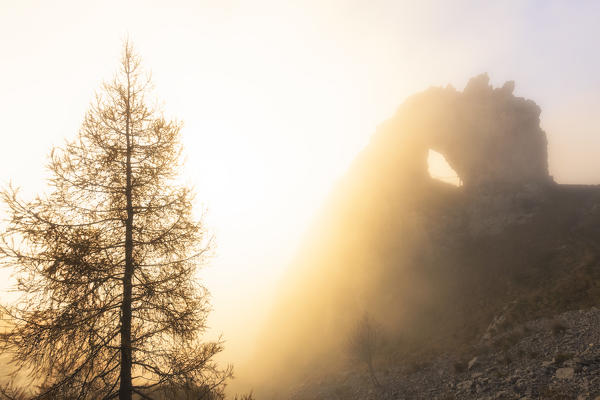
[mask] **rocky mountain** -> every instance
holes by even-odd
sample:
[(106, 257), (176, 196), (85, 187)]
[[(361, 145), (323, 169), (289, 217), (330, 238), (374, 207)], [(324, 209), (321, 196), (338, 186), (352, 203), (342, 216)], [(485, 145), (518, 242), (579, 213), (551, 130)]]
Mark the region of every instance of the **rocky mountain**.
[[(265, 371), (282, 371), (271, 385), (273, 398), (326, 398), (479, 398), (497, 395), (550, 397), (553, 379), (591, 388), (583, 393), (595, 394), (596, 379), (585, 378), (581, 371), (597, 371), (597, 330), (590, 349), (582, 347), (580, 325), (599, 317), (596, 309), (568, 315), (569, 310), (585, 310), (600, 303), (600, 186), (557, 185), (548, 172), (546, 135), (539, 125), (540, 108), (532, 101), (514, 96), (512, 81), (494, 89), (485, 74), (472, 79), (461, 93), (452, 87), (433, 88), (409, 98), (391, 119), (381, 125), (324, 207), (291, 271), (265, 333), (261, 361)], [(349, 355), (348, 340), (364, 314), (368, 314), (376, 326), (378, 341), (373, 345), (372, 364), (388, 392), (369, 391), (370, 384), (359, 385), (362, 365)], [(453, 187), (428, 176), (427, 155), (430, 148), (442, 154), (458, 175), (462, 184)], [(318, 395), (320, 387), (354, 375), (359, 379), (347, 387), (360, 395), (337, 397)], [(549, 335), (540, 319), (563, 315), (567, 322), (565, 349), (554, 346), (559, 336)], [(502, 351), (481, 343), (497, 340), (516, 326), (528, 333)], [(477, 367), (460, 371), (451, 365), (477, 357)], [(561, 353), (572, 355), (568, 360), (551, 361)], [(511, 387), (530, 387), (529, 391), (507, 391)], [(540, 385), (522, 383), (529, 377)], [(529, 338), (533, 344), (518, 346)], [(527, 355), (537, 351), (538, 358)]]

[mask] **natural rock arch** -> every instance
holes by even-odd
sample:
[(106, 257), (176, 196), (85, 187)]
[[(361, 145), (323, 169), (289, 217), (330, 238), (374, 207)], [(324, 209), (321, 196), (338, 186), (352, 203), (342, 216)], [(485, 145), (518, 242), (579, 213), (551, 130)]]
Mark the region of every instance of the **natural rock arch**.
[(372, 140), (385, 143), (388, 148), (382, 151), (389, 154), (389, 162), (397, 163), (397, 168), (418, 179), (427, 176), (427, 155), (429, 148), (442, 154), (467, 188), (497, 185), (545, 184), (553, 181), (548, 172), (546, 133), (540, 127), (540, 109), (534, 101), (513, 96), (514, 83), (509, 81), (499, 88), (494, 88), (490, 85), (488, 76), (484, 74), (472, 78), (461, 93), (450, 86), (443, 88), (433, 88), (410, 97), (398, 110), (396, 115), (380, 126)]

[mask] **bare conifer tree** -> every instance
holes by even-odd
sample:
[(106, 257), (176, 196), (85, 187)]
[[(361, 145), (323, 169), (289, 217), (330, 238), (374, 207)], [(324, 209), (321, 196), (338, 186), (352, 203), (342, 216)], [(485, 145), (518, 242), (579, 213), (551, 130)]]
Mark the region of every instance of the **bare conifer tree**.
[(51, 192), (32, 201), (21, 201), (16, 190), (10, 189), (2, 193), (11, 216), (0, 245), (4, 264), (16, 268), (21, 299), (13, 306), (4, 308), (12, 320), (10, 329), (1, 336), (4, 352), (10, 354), (16, 366), (39, 379), (45, 377), (39, 398), (130, 399), (135, 394), (143, 398), (152, 398), (165, 388), (192, 387), (213, 395), (231, 375), (230, 367), (219, 370), (212, 357), (222, 349), (222, 342), (201, 342), (208, 308), (206, 290), (197, 282), (195, 273), (210, 249), (210, 241), (202, 224), (192, 217), (192, 194), (189, 188), (175, 185), (181, 147), (179, 142), (180, 124), (166, 119), (146, 102), (151, 80), (140, 68), (140, 60), (127, 41), (124, 46), (120, 68), (114, 79), (104, 85), (87, 113), (76, 140), (52, 151), (49, 164)]
[(375, 388), (379, 388), (380, 384), (376, 376), (373, 364), (374, 359), (379, 349), (378, 327), (368, 313), (365, 313), (362, 319), (357, 324), (349, 339), (350, 351), (352, 357), (358, 361), (364, 363), (368, 368), (371, 380)]

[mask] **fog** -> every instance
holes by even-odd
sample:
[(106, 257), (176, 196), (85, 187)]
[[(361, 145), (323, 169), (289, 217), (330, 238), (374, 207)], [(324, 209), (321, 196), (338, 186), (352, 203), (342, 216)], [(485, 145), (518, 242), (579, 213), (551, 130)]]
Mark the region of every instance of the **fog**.
[[(260, 341), (247, 373), (263, 396), (288, 397), (290, 389), (308, 380), (357, 367), (350, 350), (351, 337), (365, 314), (376, 326), (383, 353), (377, 363), (391, 365), (441, 351), (448, 351), (465, 346), (472, 337), (481, 334), (483, 321), (491, 319), (513, 270), (518, 269), (525, 260), (535, 263), (536, 251), (506, 235), (507, 231), (539, 228), (522, 204), (535, 203), (556, 185), (548, 170), (546, 133), (539, 126), (540, 109), (533, 101), (513, 96), (514, 81), (493, 89), (486, 74), (471, 79), (462, 92), (452, 88), (433, 88), (410, 97), (391, 118), (381, 124), (367, 147), (359, 154), (346, 175), (335, 188), (305, 238), (304, 243), (286, 278), (280, 285), (272, 316), (264, 325)], [(503, 265), (511, 253), (526, 251), (530, 254), (518, 263)], [(492, 245), (494, 257), (481, 249)]]
[[(574, 5), (559, 1), (484, 3), (471, 1), (377, 2), (308, 1), (202, 2), (177, 1), (168, 6), (138, 1), (91, 4), (63, 0), (50, 5), (32, 1), (0, 5), (0, 46), (3, 56), (0, 103), (3, 119), (3, 145), (0, 151), (0, 182), (14, 181), (28, 195), (44, 192), (45, 166), (50, 148), (75, 134), (100, 82), (112, 76), (123, 37), (130, 36), (153, 76), (158, 96), (168, 114), (182, 120), (186, 162), (183, 180), (196, 186), (198, 209), (207, 208), (207, 222), (216, 238), (215, 256), (200, 276), (212, 294), (211, 338), (224, 334), (226, 349), (221, 361), (234, 363), (238, 373), (231, 390), (243, 390), (268, 383), (266, 376), (279, 375), (278, 362), (295, 375), (323, 350), (327, 359), (365, 311), (383, 325), (399, 326), (377, 303), (383, 289), (368, 282), (379, 282), (390, 261), (381, 231), (402, 237), (393, 253), (403, 262), (429, 256), (420, 216), (406, 211), (405, 202), (433, 203), (442, 197), (401, 184), (384, 197), (376, 189), (393, 179), (393, 164), (356, 179), (360, 164), (381, 165), (381, 153), (362, 159), (377, 130), (412, 95), (433, 86), (464, 88), (470, 78), (486, 71), (494, 88), (514, 79), (516, 96), (534, 100), (541, 107), (540, 124), (548, 139), (548, 172), (557, 183), (600, 183), (600, 113), (600, 53), (595, 52), (600, 5), (591, 1)], [(410, 281), (403, 275), (388, 292), (405, 294), (421, 305), (434, 296), (419, 283), (430, 276), (415, 272)], [(295, 357), (289, 348), (320, 348)], [(340, 303), (353, 308), (349, 315), (336, 315)], [(452, 198), (455, 187), (442, 185), (438, 189)], [(302, 299), (302, 314), (288, 303)], [(439, 178), (453, 175), (440, 166)], [(11, 297), (4, 286), (0, 299)], [(266, 355), (264, 342), (274, 345)]]

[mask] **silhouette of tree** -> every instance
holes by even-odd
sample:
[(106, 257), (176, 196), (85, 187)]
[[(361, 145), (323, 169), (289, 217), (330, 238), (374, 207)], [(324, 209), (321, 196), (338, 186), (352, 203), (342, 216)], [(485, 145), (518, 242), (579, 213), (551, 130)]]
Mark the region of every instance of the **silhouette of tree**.
[(179, 142), (180, 123), (166, 120), (158, 110), (148, 105), (146, 98), (151, 88), (150, 76), (144, 73), (130, 43), (126, 41), (119, 70), (112, 81), (105, 83), (89, 110), (76, 139), (52, 150), (49, 164), (51, 193), (23, 202), (14, 188), (3, 191), (3, 198), (9, 209), (10, 219), (0, 246), (4, 265), (15, 268), (18, 275), (17, 288), (23, 295), (16, 305), (4, 307), (12, 320), (11, 328), (1, 335), (4, 351), (10, 354), (17, 367), (44, 381), (39, 398), (109, 398), (130, 399), (136, 394), (143, 398), (152, 398), (152, 392), (177, 385), (211, 389), (211, 397), (231, 375), (231, 368), (219, 369), (212, 357), (222, 350), (222, 342), (201, 342), (208, 308), (207, 293), (196, 279), (195, 272), (208, 253), (211, 243), (202, 224), (192, 217), (192, 193), (190, 188), (173, 184), (178, 171), (181, 146)]
[(380, 384), (377, 379), (373, 365), (373, 360), (379, 350), (380, 340), (378, 336), (378, 327), (368, 313), (365, 313), (361, 320), (357, 323), (355, 328), (351, 333), (349, 340), (350, 353), (353, 358), (367, 366), (372, 383), (375, 388), (379, 388)]

